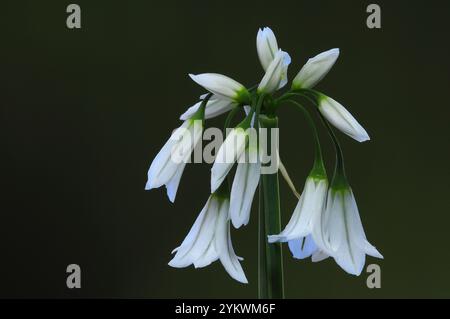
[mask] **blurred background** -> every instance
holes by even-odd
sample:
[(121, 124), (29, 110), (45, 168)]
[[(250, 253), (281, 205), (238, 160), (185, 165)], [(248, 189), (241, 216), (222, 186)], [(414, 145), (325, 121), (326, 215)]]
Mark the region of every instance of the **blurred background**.
[[(448, 27), (449, 1), (376, 1), (381, 7), (382, 29), (367, 29), (366, 22), (368, 1), (190, 1), (73, 1), (81, 6), (82, 29), (66, 28), (66, 7), (71, 1), (2, 1), (0, 17), (0, 93), (2, 152), (0, 243), (0, 297), (53, 298), (101, 297), (142, 298), (252, 298), (257, 296), (257, 208), (254, 204), (250, 225), (231, 233), (237, 255), (245, 257), (243, 266), (250, 283), (245, 286), (232, 280), (218, 261), (205, 269), (174, 269), (167, 266), (171, 251), (181, 243), (208, 197), (210, 166), (203, 164), (190, 165), (185, 171), (175, 204), (169, 202), (163, 188), (144, 192), (148, 167), (172, 130), (181, 124), (177, 117), (205, 91), (188, 78), (187, 73), (217, 72), (226, 74), (250, 87), (264, 75), (256, 54), (255, 40), (258, 27), (269, 26), (275, 31), (280, 47), (291, 54), (290, 79), (295, 75), (308, 58), (330, 48), (339, 47), (342, 54), (333, 69), (317, 88), (344, 104), (367, 130), (373, 140), (360, 144), (340, 134), (345, 154), (348, 176), (356, 197), (368, 239), (383, 253), (384, 261), (368, 257), (366, 265), (375, 263), (381, 266), (381, 289), (367, 289), (367, 272), (358, 277), (348, 275), (331, 260), (318, 263), (294, 260), (285, 245), (286, 297), (291, 298), (389, 298), (450, 297), (448, 126), (450, 113), (446, 96), (450, 82)], [(310, 133), (304, 120), (295, 109), (287, 108), (280, 111), (281, 158), (298, 188), (302, 188), (313, 159)], [(288, 222), (297, 200), (281, 180), (283, 225)], [(66, 266), (79, 263), (82, 273), (82, 289), (66, 288)], [(322, 129), (329, 170), (331, 175), (334, 153)], [(211, 121), (208, 125), (222, 127), (224, 117)]]

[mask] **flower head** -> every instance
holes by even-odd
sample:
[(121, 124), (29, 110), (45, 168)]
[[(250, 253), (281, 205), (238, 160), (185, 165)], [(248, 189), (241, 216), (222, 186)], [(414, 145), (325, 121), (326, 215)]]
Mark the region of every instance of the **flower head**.
[(318, 218), (313, 231), (313, 235), (315, 242), (319, 248), (334, 258), (337, 264), (350, 274), (356, 275), (360, 275), (364, 266), (366, 254), (378, 258), (383, 258), (376, 248), (369, 243), (364, 232), (355, 199), (352, 191), (349, 186), (341, 187), (336, 187), (332, 186), (329, 191), (325, 210), (322, 213)]
[(256, 43), (257, 47), (257, 51), (260, 62), (264, 70), (266, 71), (273, 60), (275, 56), (278, 51), (278, 46), (277, 41), (275, 35), (272, 30), (268, 26), (258, 30)]
[(318, 98), (318, 107), (320, 112), (330, 123), (341, 131), (359, 142), (370, 140), (369, 136), (365, 130), (357, 121), (345, 107), (335, 100), (322, 94)]
[(324, 78), (336, 61), (339, 55), (339, 49), (336, 48), (322, 53), (314, 57), (309, 59), (296, 76), (292, 82), (292, 89), (296, 90), (301, 89), (305, 89), (314, 87), (319, 81)]
[(272, 93), (282, 87), (286, 83), (287, 79), (287, 69), (291, 61), (289, 54), (279, 49), (275, 55), (274, 59), (272, 60), (267, 69), (265, 74), (258, 87), (258, 93)]
[(174, 131), (172, 135), (153, 160), (148, 171), (148, 178), (145, 189), (148, 190), (166, 185), (168, 198), (172, 202), (174, 202), (181, 177), (187, 162), (193, 150), (201, 138), (203, 125), (201, 120), (193, 118), (185, 121), (178, 129)]
[(193, 81), (202, 86), (207, 90), (214, 94), (223, 98), (231, 101), (240, 103), (244, 103), (249, 101), (249, 93), (243, 85), (236, 81), (224, 75), (215, 73), (204, 73), (199, 75), (189, 74), (189, 75)]
[(224, 267), (231, 277), (240, 282), (244, 283), (248, 282), (239, 261), (240, 257), (236, 256), (232, 244), (230, 235), (229, 210), (229, 200), (228, 196), (218, 193), (214, 193), (209, 198), (206, 204), (197, 218), (188, 234), (180, 246), (173, 251), (175, 255), (169, 263), (170, 267), (181, 268), (187, 267), (193, 264), (195, 268), (201, 268), (206, 266), (219, 259)]
[(293, 213), (289, 222), (283, 231), (277, 235), (271, 235), (268, 239), (270, 243), (277, 242), (287, 242), (293, 240), (299, 240), (312, 234), (314, 223), (322, 212), (325, 206), (326, 197), (328, 188), (328, 182), (326, 177), (316, 178), (312, 176), (307, 178), (303, 192)]

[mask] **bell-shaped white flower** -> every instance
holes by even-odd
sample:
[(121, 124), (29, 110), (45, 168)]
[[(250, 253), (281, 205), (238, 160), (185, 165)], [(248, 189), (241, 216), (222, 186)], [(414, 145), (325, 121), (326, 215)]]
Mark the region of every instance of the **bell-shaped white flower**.
[(174, 202), (176, 194), (183, 171), (186, 163), (189, 159), (192, 152), (195, 147), (200, 140), (202, 135), (202, 121), (197, 119), (188, 119), (177, 129), (173, 133), (169, 139), (154, 159), (148, 171), (148, 178), (145, 189), (148, 190), (166, 185), (168, 198), (172, 202)]
[(265, 74), (260, 83), (258, 87), (258, 93), (272, 93), (278, 89), (282, 87), (287, 79), (287, 69), (291, 61), (289, 54), (279, 49), (275, 55), (275, 57), (272, 61), (267, 69)]
[(258, 30), (256, 43), (257, 47), (257, 51), (260, 62), (264, 70), (266, 71), (278, 51), (278, 46), (276, 38), (272, 30), (268, 26)]
[[(288, 224), (280, 234), (276, 235), (271, 235), (268, 237), (269, 243), (278, 242), (288, 242), (292, 240), (298, 240), (311, 234), (313, 229), (314, 223), (317, 219), (317, 216), (321, 214), (324, 208), (328, 189), (328, 182), (325, 176), (318, 178), (310, 175), (306, 180), (304, 189), (302, 194)], [(307, 242), (312, 242), (311, 247), (315, 246), (312, 240)]]
[(371, 139), (365, 130), (357, 121), (351, 114), (347, 109), (338, 102), (331, 98), (322, 94), (318, 98), (318, 106), (319, 110), (324, 117), (334, 126), (344, 133), (356, 140), (362, 142), (369, 140)]
[(314, 87), (319, 81), (323, 79), (330, 70), (335, 63), (339, 55), (339, 49), (335, 48), (321, 53), (314, 57), (309, 59), (299, 72), (294, 79), (292, 83), (292, 89), (295, 90), (302, 89), (306, 89)]
[(251, 208), (255, 192), (259, 183), (261, 167), (257, 146), (258, 145), (249, 145), (246, 150), (241, 155), (239, 159), (231, 190), (230, 203), (230, 210), (231, 220), (234, 227), (238, 228), (243, 225), (247, 225), (249, 221)]
[(222, 74), (210, 73), (197, 74), (199, 75), (189, 74), (189, 75), (193, 81), (205, 88), (205, 89), (218, 96), (228, 100), (240, 103), (244, 103), (250, 101), (250, 96), (248, 91), (243, 85), (236, 81)]
[(356, 275), (360, 275), (364, 266), (366, 254), (378, 258), (383, 258), (376, 248), (369, 243), (364, 232), (355, 199), (351, 189), (348, 185), (347, 187), (331, 187), (329, 191), (325, 209), (319, 217), (313, 232), (314, 241), (321, 250), (334, 258), (338, 265), (350, 274)]
[(329, 256), (318, 248), (314, 241), (314, 240), (311, 234), (306, 237), (302, 237), (298, 239), (289, 240), (288, 245), (290, 250), (294, 258), (299, 259), (305, 259), (311, 257), (311, 262), (319, 262), (329, 257)]
[(236, 255), (232, 245), (230, 233), (229, 210), (229, 199), (219, 194), (212, 194), (205, 205), (188, 234), (180, 246), (174, 250), (175, 255), (169, 263), (170, 267), (181, 268), (187, 267), (193, 264), (195, 268), (199, 268), (204, 267), (219, 259), (227, 272), (231, 277), (240, 282), (244, 283), (248, 282), (239, 261), (241, 258)]
[[(221, 98), (213, 95), (208, 101), (205, 107), (204, 118), (207, 119), (213, 118), (229, 111), (238, 104), (229, 100)], [(201, 105), (203, 101), (200, 101), (195, 104), (189, 108), (180, 116), (180, 120), (186, 120), (190, 118), (197, 112)]]
[(211, 169), (211, 192), (216, 191), (222, 183), (235, 163), (240, 157), (246, 148), (249, 135), (255, 132), (248, 128), (253, 118), (253, 114), (247, 116), (242, 123), (230, 131), (217, 153), (213, 166)]

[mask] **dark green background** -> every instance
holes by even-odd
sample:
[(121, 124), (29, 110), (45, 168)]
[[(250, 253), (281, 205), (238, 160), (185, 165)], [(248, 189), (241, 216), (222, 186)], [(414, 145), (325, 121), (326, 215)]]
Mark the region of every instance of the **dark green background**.
[[(68, 30), (65, 25), (67, 1), (2, 1), (0, 13), (0, 90), (2, 153), (0, 248), (0, 297), (214, 297), (257, 297), (257, 227), (255, 209), (249, 226), (233, 233), (234, 248), (241, 257), (250, 285), (242, 285), (232, 280), (218, 263), (201, 270), (171, 268), (167, 266), (171, 251), (185, 236), (209, 194), (209, 166), (192, 164), (185, 171), (175, 205), (169, 203), (163, 189), (144, 192), (148, 166), (173, 129), (180, 124), (178, 117), (203, 91), (187, 77), (188, 73), (217, 72), (226, 74), (250, 86), (263, 76), (256, 53), (255, 40), (258, 27), (270, 26), (276, 33), (280, 46), (292, 55), (290, 77), (294, 76), (306, 59), (324, 50), (339, 46), (341, 54), (337, 64), (317, 88), (343, 103), (367, 129), (372, 140), (361, 145), (341, 134), (350, 181), (355, 193), (368, 239), (386, 256), (383, 262), (369, 257), (366, 264), (378, 263), (382, 270), (382, 288), (371, 290), (366, 287), (366, 274), (356, 277), (345, 274), (331, 259), (318, 264), (293, 260), (285, 249), (286, 295), (291, 298), (328, 297), (450, 297), (450, 272), (448, 182), (449, 64), (448, 20), (450, 5), (448, 1), (375, 1), (382, 6), (382, 30), (370, 30), (365, 26), (367, 1), (162, 1), (76, 1), (82, 7), (82, 30)], [(302, 185), (313, 160), (310, 133), (300, 115), (293, 110), (287, 109), (280, 112), (282, 158), (298, 186)], [(82, 289), (66, 289), (66, 265), (76, 263), (82, 267)], [(283, 223), (287, 221), (297, 201), (282, 182)], [(333, 151), (327, 143), (326, 153), (332, 164)], [(221, 126), (221, 119), (210, 123)]]

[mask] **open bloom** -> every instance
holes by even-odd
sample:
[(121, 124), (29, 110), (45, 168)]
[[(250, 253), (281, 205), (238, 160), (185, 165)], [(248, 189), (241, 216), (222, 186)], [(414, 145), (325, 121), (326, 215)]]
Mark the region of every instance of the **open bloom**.
[(275, 57), (269, 65), (264, 76), (261, 81), (258, 87), (258, 92), (267, 93), (272, 93), (281, 87), (282, 82), (286, 79), (287, 73), (287, 68), (291, 61), (289, 54), (281, 50), (279, 50), (275, 55)]
[(252, 203), (255, 192), (259, 183), (261, 167), (258, 151), (256, 145), (249, 145), (245, 151), (241, 155), (239, 159), (231, 190), (230, 203), (230, 214), (232, 223), (235, 228), (239, 228), (243, 225), (248, 225)]
[(326, 178), (316, 178), (311, 176), (307, 178), (303, 192), (293, 213), (289, 222), (285, 228), (280, 234), (269, 236), (269, 243), (278, 242), (285, 242), (306, 237), (312, 233), (314, 222), (321, 213), (325, 206), (327, 192), (328, 186), (328, 182)]
[(245, 87), (238, 82), (226, 76), (221, 74), (211, 73), (204, 73), (197, 75), (189, 74), (189, 75), (193, 81), (205, 88), (205, 89), (218, 96), (228, 100), (240, 103), (244, 103), (249, 101), (249, 93)]
[(364, 232), (355, 199), (350, 186), (336, 188), (332, 187), (330, 188), (325, 209), (319, 217), (313, 232), (314, 239), (317, 246), (327, 254), (333, 257), (338, 265), (350, 274), (356, 275), (360, 275), (364, 266), (366, 254), (378, 258), (383, 258), (376, 248), (369, 243)]
[(312, 236), (314, 225), (324, 208), (327, 194), (328, 184), (326, 177), (318, 177), (310, 175), (306, 180), (304, 189), (292, 216), (289, 222), (283, 231), (277, 235), (270, 235), (268, 238), (269, 243), (278, 242), (288, 242), (290, 250), (294, 258), (301, 259), (307, 258), (311, 256), (313, 261), (320, 261), (328, 256), (322, 256), (321, 251), (316, 245)]
[[(269, 72), (268, 71), (273, 61), (276, 57), (278, 52), (280, 51), (278, 45), (276, 38), (273, 32), (270, 28), (266, 27), (258, 30), (256, 45), (257, 43), (257, 51), (259, 59), (263, 68), (266, 72), (266, 77), (265, 81), (269, 82), (268, 77), (273, 77), (272, 82), (277, 81), (277, 86), (271, 90), (267, 90), (272, 92), (285, 86), (288, 80), (287, 77), (287, 73), (288, 67), (291, 61), (290, 55), (283, 51), (282, 58), (282, 63), (278, 67), (276, 71), (273, 66), (271, 71)], [(277, 73), (275, 77), (273, 76), (274, 71)], [(266, 83), (264, 86), (268, 85)], [(268, 73), (271, 75), (267, 75)]]
[(347, 109), (338, 102), (331, 98), (322, 94), (318, 98), (318, 108), (321, 113), (330, 123), (341, 131), (359, 142), (370, 140), (369, 136), (365, 130), (357, 121), (351, 114)]
[(181, 268), (187, 267), (193, 264), (195, 268), (201, 268), (206, 266), (219, 259), (227, 272), (231, 277), (240, 282), (244, 283), (248, 282), (239, 261), (240, 257), (236, 256), (232, 244), (230, 234), (229, 209), (229, 198), (220, 194), (214, 193), (210, 197), (195, 222), (188, 234), (180, 246), (174, 250), (175, 255), (169, 263), (170, 267)]
[(299, 89), (305, 89), (314, 87), (329, 71), (332, 67), (336, 61), (339, 55), (339, 49), (335, 48), (321, 53), (314, 57), (309, 59), (296, 76), (292, 82), (292, 89), (296, 90)]
[[(204, 118), (207, 119), (213, 118), (229, 111), (238, 104), (229, 100), (221, 98), (218, 96), (213, 95), (206, 104), (204, 114)], [(180, 116), (180, 120), (186, 120), (190, 118), (197, 112), (201, 105), (202, 101), (200, 101), (195, 104), (189, 108)]]
[(148, 190), (166, 185), (168, 198), (172, 202), (174, 202), (181, 177), (185, 167), (186, 162), (188, 161), (193, 150), (202, 137), (202, 121), (195, 119), (188, 119), (176, 130), (173, 133), (169, 139), (154, 159), (148, 171), (148, 178), (145, 189)]

